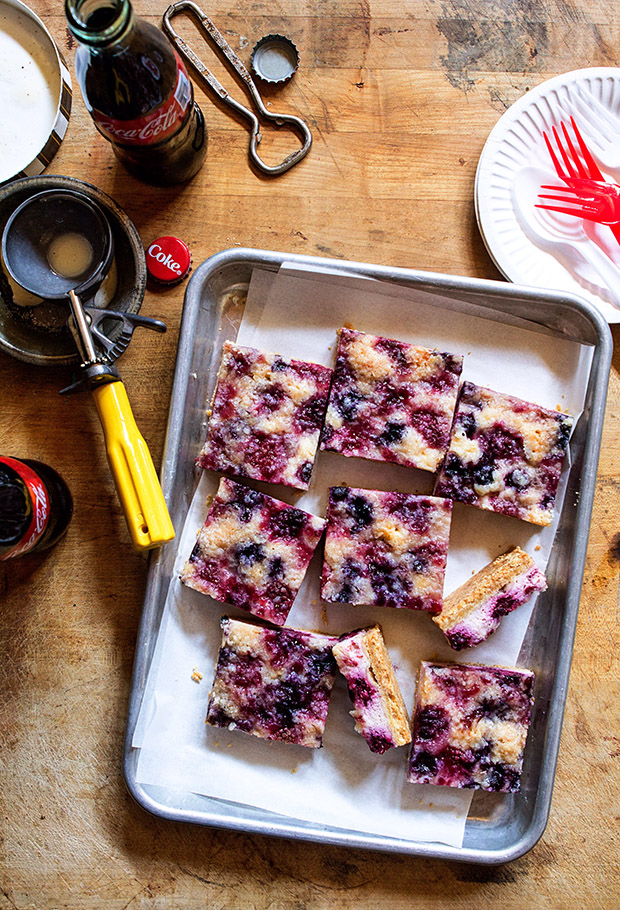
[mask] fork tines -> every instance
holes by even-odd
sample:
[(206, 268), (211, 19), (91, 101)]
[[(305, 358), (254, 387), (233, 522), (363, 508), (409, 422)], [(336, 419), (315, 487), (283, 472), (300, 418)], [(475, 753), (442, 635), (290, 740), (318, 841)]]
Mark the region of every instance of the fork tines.
[(585, 179), (604, 180), (603, 176), (580, 133), (573, 116), (569, 119), (581, 152), (581, 156), (577, 151), (564, 121), (559, 122), (564, 138), (563, 142), (555, 126), (551, 127), (556, 146), (560, 153), (564, 166), (562, 166), (549, 137), (547, 133), (543, 131), (543, 135), (557, 175), (563, 180), (580, 177)]

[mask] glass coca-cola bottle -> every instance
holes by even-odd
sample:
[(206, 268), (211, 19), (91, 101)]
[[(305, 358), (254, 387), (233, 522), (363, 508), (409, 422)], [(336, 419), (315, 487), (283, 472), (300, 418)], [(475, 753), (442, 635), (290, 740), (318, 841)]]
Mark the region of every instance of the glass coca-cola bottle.
[(193, 97), (193, 88), (183, 64), (162, 32), (149, 23), (135, 16), (129, 0), (64, 0), (69, 29), (79, 42), (76, 55), (76, 73), (85, 103), (100, 133), (112, 143), (115, 154), (130, 173), (152, 184), (161, 185), (185, 182), (195, 175), (203, 164), (206, 151), (206, 133), (203, 115)]
[(34, 460), (0, 456), (0, 561), (47, 549), (57, 542), (66, 531), (73, 513), (73, 502), (70, 491), (62, 477), (47, 464)]

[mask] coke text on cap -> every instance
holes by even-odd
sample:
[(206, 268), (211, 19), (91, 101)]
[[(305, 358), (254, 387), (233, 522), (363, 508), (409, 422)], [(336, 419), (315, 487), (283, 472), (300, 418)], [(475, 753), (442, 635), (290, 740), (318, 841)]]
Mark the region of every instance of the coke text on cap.
[(158, 238), (151, 243), (147, 250), (146, 257), (147, 270), (152, 278), (161, 283), (171, 284), (182, 280), (189, 272), (191, 265), (191, 255), (187, 245), (178, 238), (171, 236), (164, 236)]

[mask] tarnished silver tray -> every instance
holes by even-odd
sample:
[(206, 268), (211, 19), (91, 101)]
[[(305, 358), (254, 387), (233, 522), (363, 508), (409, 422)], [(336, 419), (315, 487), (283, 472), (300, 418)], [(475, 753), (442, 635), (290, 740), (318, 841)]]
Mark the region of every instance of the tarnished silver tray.
[(235, 249), (216, 254), (198, 267), (187, 287), (179, 342), (162, 475), (163, 488), (176, 529), (181, 528), (198, 480), (193, 463), (205, 433), (205, 405), (213, 390), (223, 340), (235, 338), (253, 268), (277, 271), (283, 262), (358, 274), (403, 285), (526, 320), (555, 333), (593, 346), (594, 351), (584, 410), (571, 439), (572, 462), (568, 487), (547, 572), (549, 584), (544, 610), (537, 610), (524, 646), (523, 660), (537, 675), (537, 693), (521, 793), (508, 795), (475, 793), (466, 825), (462, 848), (389, 836), (375, 836), (312, 823), (189, 792), (177, 792), (137, 782), (137, 753), (132, 740), (174, 563), (174, 547), (164, 547), (151, 557), (136, 651), (123, 760), (125, 778), (130, 792), (141, 806), (162, 818), (255, 833), (407, 854), (497, 865), (517, 858), (533, 847), (544, 831), (549, 814), (585, 560), (613, 344), (608, 324), (592, 305), (572, 295), (526, 288), (504, 283), (250, 249)]

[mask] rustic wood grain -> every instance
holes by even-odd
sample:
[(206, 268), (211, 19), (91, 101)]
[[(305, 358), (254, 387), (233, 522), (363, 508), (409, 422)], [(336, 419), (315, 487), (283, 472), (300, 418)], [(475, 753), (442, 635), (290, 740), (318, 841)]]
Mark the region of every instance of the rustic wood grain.
[[(616, 353), (612, 372), (599, 475), (570, 687), (550, 822), (540, 843), (525, 857), (505, 867), (491, 869), (251, 837), (169, 823), (147, 816), (127, 795), (119, 770), (132, 663), (146, 570), (146, 558), (132, 552), (102, 447), (97, 417), (88, 394), (62, 399), (56, 393), (71, 379), (68, 369), (37, 369), (0, 355), (0, 450), (49, 462), (66, 474), (75, 498), (75, 516), (66, 538), (48, 554), (0, 564), (2, 709), (0, 713), (2, 833), (0, 909), (207, 908), (211, 910), (447, 907), (617, 908), (620, 904), (618, 861), (620, 758), (619, 576), (620, 572), (620, 355)], [(219, 250), (243, 245), (499, 279), (477, 231), (473, 203), (474, 171), (487, 135), (505, 109), (528, 90), (552, 75), (586, 66), (620, 64), (620, 0), (409, 0), (290, 0), (276, 4), (214, 0), (206, 9), (246, 63), (254, 40), (269, 31), (290, 34), (301, 51), (301, 69), (288, 87), (265, 93), (273, 109), (300, 113), (313, 129), (314, 147), (305, 162), (274, 182), (248, 168), (246, 128), (197, 90), (210, 133), (205, 169), (185, 188), (154, 190), (126, 175), (93, 127), (76, 86), (68, 136), (48, 171), (87, 179), (115, 197), (133, 219), (145, 243), (163, 233), (176, 233), (190, 244), (195, 265)], [(167, 321), (167, 335), (137, 334), (120, 365), (137, 420), (158, 464), (161, 459), (184, 287), (148, 292), (141, 312)], [(60, 2), (30, 0), (64, 52), (73, 71), (74, 43), (68, 37)], [(158, 24), (166, 3), (140, 0), (135, 9)], [(265, 138), (265, 155), (281, 156), (285, 143)]]

